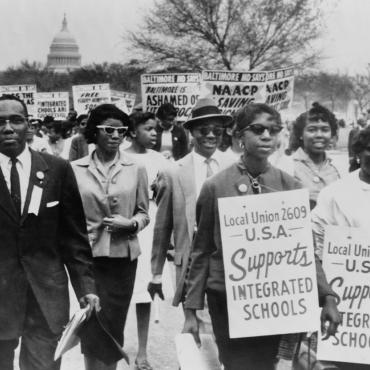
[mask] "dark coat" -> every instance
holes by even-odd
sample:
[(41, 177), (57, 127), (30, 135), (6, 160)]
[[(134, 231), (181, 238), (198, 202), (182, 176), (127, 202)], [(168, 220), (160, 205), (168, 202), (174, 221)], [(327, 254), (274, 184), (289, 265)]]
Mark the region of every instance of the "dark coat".
[[(188, 141), (187, 136), (185, 131), (182, 127), (174, 125), (172, 131), (171, 130), (172, 136), (172, 153), (175, 160), (177, 160), (185, 156), (189, 152), (188, 145)], [(156, 127), (157, 135), (157, 139), (156, 144), (153, 148), (153, 150), (160, 151), (161, 149), (163, 128), (158, 124)]]
[[(45, 153), (31, 152), (32, 160), (29, 184), (23, 214), (19, 220), (1, 170), (0, 171), (0, 334), (0, 340), (18, 338), (22, 333), (22, 328), (26, 311), (27, 291), (31, 289), (51, 330), (56, 334), (61, 332), (69, 317), (69, 299), (67, 269), (75, 292), (78, 298), (90, 293), (96, 293), (92, 273), (92, 256), (87, 237), (85, 219), (81, 200), (74, 174), (68, 162)], [(42, 195), (38, 215), (28, 212), (33, 186), (42, 187)]]
[[(196, 213), (198, 228), (193, 244), (193, 248), (190, 256), (191, 262), (190, 269), (187, 279), (185, 308), (198, 309), (204, 309), (204, 297), (206, 289), (210, 289), (226, 294), (221, 237), (218, 208), (218, 198), (238, 196), (252, 194), (249, 177), (245, 172), (244, 164), (240, 161), (208, 179), (204, 184), (197, 202)], [(270, 166), (267, 171), (259, 175), (259, 181), (263, 193), (297, 189), (302, 186), (292, 177), (279, 169)], [(319, 259), (315, 256), (316, 262), (319, 303), (327, 295), (336, 296), (328, 284)], [(244, 186), (248, 185), (247, 192), (240, 191)]]

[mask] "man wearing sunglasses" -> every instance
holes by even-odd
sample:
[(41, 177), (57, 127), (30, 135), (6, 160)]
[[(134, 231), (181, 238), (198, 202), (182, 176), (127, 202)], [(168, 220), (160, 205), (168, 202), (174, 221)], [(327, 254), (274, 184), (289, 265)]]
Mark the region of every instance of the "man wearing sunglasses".
[(72, 169), (68, 162), (44, 153), (40, 153), (30, 150), (26, 142), (28, 125), (27, 108), (23, 101), (13, 96), (3, 95), (0, 99), (0, 286), (0, 370), (13, 370), (14, 352), (21, 336), (20, 369), (49, 370), (59, 370), (61, 361), (53, 361), (55, 348), (69, 316), (69, 295), (67, 270), (76, 294), (82, 306), (90, 305), (89, 315), (94, 307), (99, 309), (99, 298), (94, 294), (95, 286), (92, 269), (92, 254), (88, 241), (84, 214), (80, 195)]
[(158, 190), (157, 200), (158, 208), (155, 223), (152, 254), (152, 270), (153, 278), (148, 289), (152, 296), (158, 294), (163, 297), (161, 282), (161, 277), (167, 252), (170, 246), (170, 242), (172, 231), (174, 236), (174, 245), (175, 249), (174, 262), (176, 269), (176, 292), (172, 304), (177, 305), (184, 299), (184, 284), (191, 245), (196, 226), (195, 215), (196, 201), (205, 179), (231, 164), (229, 157), (217, 149), (226, 126), (232, 121), (232, 117), (222, 114), (212, 99), (205, 98), (198, 101), (192, 111), (192, 118), (184, 123), (184, 128), (190, 131), (193, 144), (193, 151), (177, 162), (175, 168), (159, 174), (157, 182)]

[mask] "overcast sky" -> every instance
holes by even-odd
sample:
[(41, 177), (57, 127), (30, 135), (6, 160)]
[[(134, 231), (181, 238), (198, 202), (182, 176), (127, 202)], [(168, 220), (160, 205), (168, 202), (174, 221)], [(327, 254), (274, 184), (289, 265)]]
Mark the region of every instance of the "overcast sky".
[[(75, 37), (79, 45), (83, 64), (106, 61), (111, 62), (129, 61), (131, 53), (129, 49), (122, 40), (125, 31), (135, 29), (142, 20), (143, 12), (152, 6), (155, 0), (0, 0), (0, 12), (1, 16), (0, 29), (0, 71), (11, 65), (17, 65), (20, 60), (39, 61), (45, 63), (51, 42), (55, 34), (60, 31), (64, 12), (67, 14), (68, 28)], [(336, 5), (335, 10), (326, 15), (327, 30), (324, 37), (319, 43), (324, 51), (324, 58), (322, 68), (328, 70), (353, 73), (363, 69), (370, 61), (370, 45), (368, 38), (370, 19), (370, 0), (324, 0)]]

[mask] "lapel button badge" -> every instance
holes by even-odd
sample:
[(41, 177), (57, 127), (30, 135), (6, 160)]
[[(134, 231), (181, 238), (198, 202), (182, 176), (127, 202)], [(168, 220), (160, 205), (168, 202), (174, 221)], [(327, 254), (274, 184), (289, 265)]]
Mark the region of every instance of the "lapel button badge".
[(246, 184), (241, 184), (238, 186), (238, 190), (242, 193), (246, 193), (248, 188)]
[(40, 171), (37, 171), (36, 174), (37, 179), (41, 181), (44, 179), (44, 173)]

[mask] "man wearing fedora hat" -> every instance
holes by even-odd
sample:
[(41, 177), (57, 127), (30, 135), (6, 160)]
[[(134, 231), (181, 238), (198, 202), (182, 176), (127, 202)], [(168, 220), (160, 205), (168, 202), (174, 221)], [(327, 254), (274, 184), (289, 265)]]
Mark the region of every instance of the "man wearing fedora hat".
[(176, 307), (184, 299), (184, 285), (191, 245), (196, 226), (195, 213), (197, 197), (206, 178), (231, 164), (229, 157), (217, 149), (225, 128), (232, 120), (231, 116), (222, 114), (212, 98), (203, 98), (198, 100), (192, 111), (192, 117), (182, 125), (191, 132), (193, 144), (193, 150), (183, 158), (176, 162), (175, 166), (159, 173), (157, 180), (157, 196), (156, 200), (158, 205), (154, 229), (152, 253), (152, 270), (153, 278), (148, 288), (153, 298), (156, 293), (163, 299), (161, 277), (172, 234), (175, 249), (174, 262), (176, 269), (176, 290), (173, 303)]

